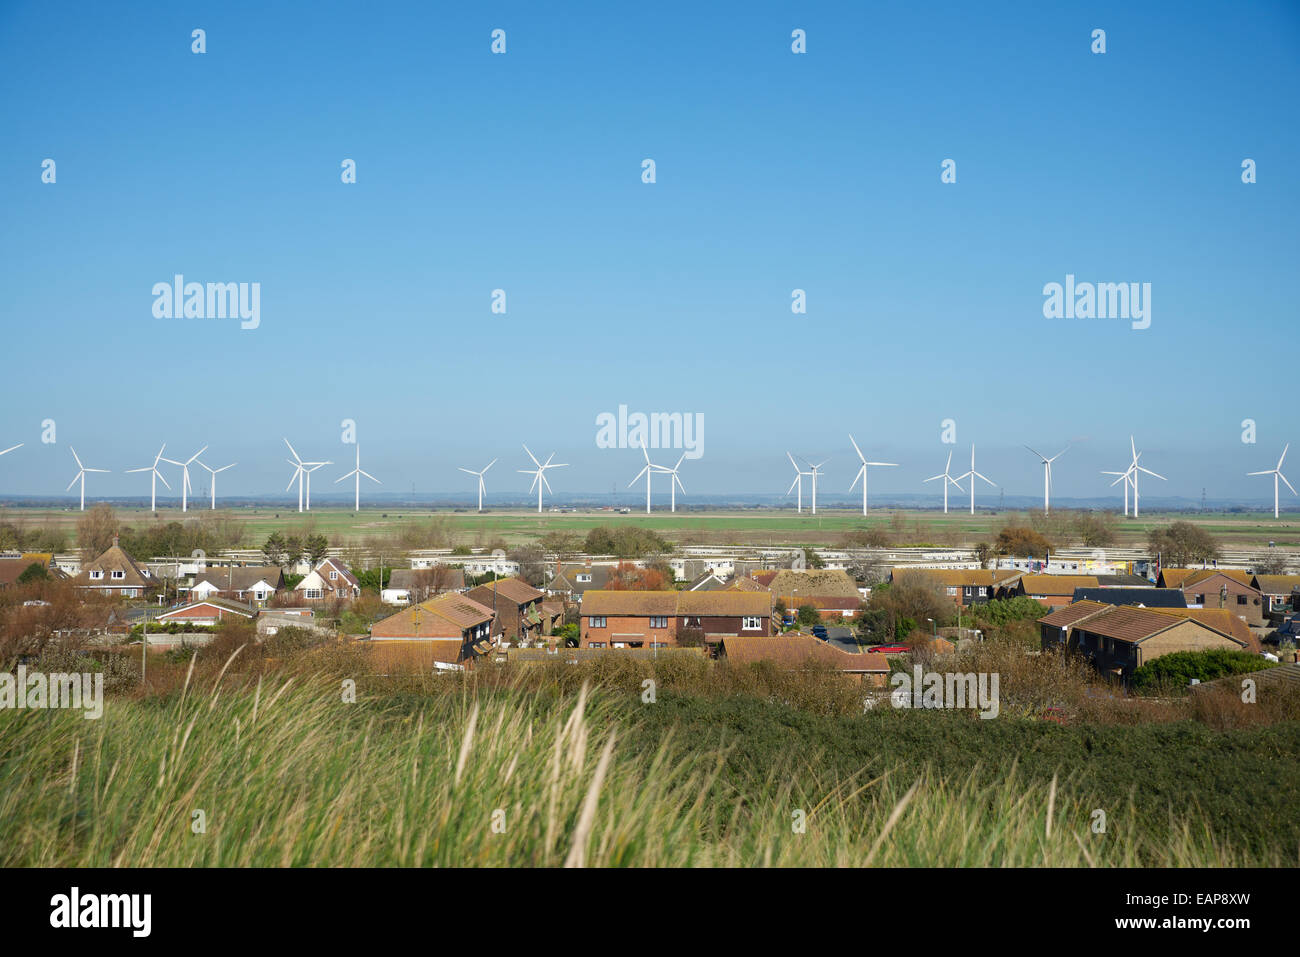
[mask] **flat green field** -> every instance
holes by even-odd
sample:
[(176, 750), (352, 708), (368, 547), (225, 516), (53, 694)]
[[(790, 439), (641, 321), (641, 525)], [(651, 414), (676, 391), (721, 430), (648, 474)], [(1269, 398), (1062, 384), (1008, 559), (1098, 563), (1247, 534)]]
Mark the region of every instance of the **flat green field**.
[[(333, 507), (303, 512), (257, 508), (179, 511), (174, 509), (161, 510), (154, 519), (142, 508), (116, 508), (122, 523), (139, 528), (149, 523), (218, 518), (238, 520), (244, 542), (250, 547), (264, 542), (271, 532), (321, 532), (337, 545), (383, 541), (416, 523), (438, 528), (453, 543), (480, 547), (496, 539), (519, 545), (552, 531), (582, 535), (599, 525), (628, 525), (650, 528), (677, 544), (788, 545), (843, 545), (845, 533), (875, 527), (887, 529), (891, 543), (960, 546), (993, 541), (999, 529), (1010, 522), (1029, 523), (1028, 513), (1013, 511), (941, 512), (933, 510), (882, 510), (867, 517), (853, 509), (821, 509), (816, 516), (787, 509), (752, 509), (634, 512), (626, 514), (597, 509), (562, 512), (511, 510), (468, 511), (445, 508), (364, 508), (358, 513)], [(1202, 525), (1228, 547), (1300, 547), (1300, 514), (1285, 514), (1275, 521), (1269, 513), (1151, 513), (1136, 519), (1116, 518), (1120, 546), (1144, 544), (1148, 530), (1181, 519)], [(66, 530), (73, 538), (79, 511), (9, 507), (0, 512), (0, 519), (31, 527), (51, 526)], [(1046, 534), (1060, 546), (1075, 544), (1067, 511), (1051, 516), (1066, 531)]]

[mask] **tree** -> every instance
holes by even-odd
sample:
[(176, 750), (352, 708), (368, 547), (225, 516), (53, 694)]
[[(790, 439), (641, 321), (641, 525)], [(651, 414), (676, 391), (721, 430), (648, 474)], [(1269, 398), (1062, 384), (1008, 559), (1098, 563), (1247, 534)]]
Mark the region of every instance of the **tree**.
[(104, 553), (113, 543), (113, 539), (119, 535), (121, 530), (120, 524), (113, 508), (106, 503), (98, 503), (86, 512), (77, 522), (77, 540), (86, 558), (93, 559)]
[(275, 531), (268, 538), (262, 549), (264, 555), (269, 563), (278, 566), (284, 566), (287, 548), (285, 538), (279, 531)]
[(628, 562), (621, 562), (608, 575), (606, 588), (610, 590), (662, 590), (667, 588), (669, 584), (665, 579), (664, 572), (660, 568), (648, 567), (642, 568)]
[(322, 534), (316, 533), (308, 536), (305, 541), (304, 548), (308, 555), (313, 566), (319, 563), (326, 556), (329, 545), (327, 538)]
[(812, 626), (822, 623), (822, 616), (816, 607), (810, 604), (804, 604), (799, 607), (797, 614), (797, 621), (802, 626)]
[(1254, 561), (1254, 574), (1267, 575), (1281, 575), (1286, 573), (1288, 565), (1287, 554), (1274, 550), (1270, 551)]
[(1164, 528), (1151, 529), (1148, 536), (1148, 545), (1153, 554), (1159, 554), (1163, 566), (1186, 566), (1196, 563), (1206, 563), (1218, 558), (1219, 550), (1217, 540), (1200, 526), (1188, 521), (1176, 521)]
[(986, 542), (978, 542), (974, 549), (978, 560), (983, 567), (992, 555), (993, 547)]
[(301, 561), (305, 550), (304, 542), (300, 536), (293, 534), (285, 537), (286, 564), (291, 566), (296, 564)]
[(583, 550), (590, 555), (613, 555), (620, 558), (642, 558), (647, 555), (664, 553), (671, 551), (671, 545), (652, 530), (636, 526), (609, 526), (603, 525), (590, 529), (584, 541)]
[(1007, 525), (1000, 530), (997, 537), (996, 549), (999, 554), (1021, 556), (1046, 555), (1053, 547), (1052, 543), (1031, 527), (1019, 525)]
[(51, 577), (45, 567), (40, 562), (33, 562), (26, 567), (16, 580), (18, 584), (25, 585), (35, 581), (42, 581), (47, 580)]
[(1076, 517), (1075, 526), (1076, 533), (1083, 544), (1090, 547), (1103, 547), (1113, 544), (1117, 536), (1117, 519), (1114, 511), (1080, 511)]
[(932, 618), (938, 624), (953, 618), (955, 610), (952, 601), (940, 593), (939, 588), (921, 581), (901, 581), (888, 586), (874, 588), (868, 606), (869, 610), (883, 612), (889, 616), (890, 628), (898, 638), (903, 638), (918, 624)]
[(533, 587), (540, 588), (549, 580), (550, 572), (543, 549), (534, 543), (516, 548), (508, 557), (519, 564), (519, 577)]

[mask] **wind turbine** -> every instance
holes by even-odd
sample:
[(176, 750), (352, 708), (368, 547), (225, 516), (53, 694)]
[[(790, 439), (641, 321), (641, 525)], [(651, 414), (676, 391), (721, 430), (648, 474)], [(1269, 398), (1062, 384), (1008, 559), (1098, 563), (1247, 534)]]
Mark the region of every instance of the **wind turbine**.
[(214, 469), (208, 466), (200, 460), (197, 464), (201, 466), (210, 473), (211, 479), (211, 509), (215, 511), (215, 475), (218, 473), (234, 467), (237, 463), (233, 463), (219, 468)]
[(657, 466), (657, 470), (665, 474), (669, 474), (673, 477), (670, 482), (671, 502), (671, 511), (675, 513), (675, 492), (679, 487), (685, 495), (684, 485), (680, 482), (678, 471), (686, 456), (684, 452), (674, 467), (670, 469), (661, 466)]
[(1045, 514), (1050, 513), (1051, 464), (1068, 450), (1069, 446), (1063, 449), (1055, 455), (1049, 458), (1044, 456), (1031, 447), (1026, 445), (1025, 448), (1029, 450), (1034, 455), (1039, 457), (1045, 469), (1044, 488), (1044, 510)]
[(967, 478), (971, 478), (970, 499), (970, 514), (975, 515), (975, 490), (974, 479), (978, 478), (984, 481), (992, 487), (996, 487), (996, 484), (975, 469), (975, 447), (972, 443), (971, 452), (971, 468), (967, 473), (957, 476), (958, 480)]
[(24, 443), (19, 443), (19, 444), (3, 450), (4, 451), (0, 451), (0, 456), (7, 454), (23, 446)]
[(287, 462), (296, 469), (286, 488), (286, 492), (297, 481), (299, 485), (299, 512), (304, 512), (304, 493), (306, 501), (306, 510), (310, 510), (310, 474), (319, 468), (333, 463), (329, 461), (319, 462), (309, 462), (302, 460), (286, 437), (285, 442), (293, 456), (293, 461)]
[(567, 463), (552, 463), (554, 452), (549, 456), (545, 463), (541, 463), (531, 452), (526, 445), (523, 445), (524, 450), (537, 467), (535, 470), (516, 470), (522, 473), (534, 475), (534, 480), (530, 488), (536, 487), (538, 494), (538, 512), (542, 512), (543, 496), (543, 487), (547, 491), (552, 491), (544, 475), (545, 471), (549, 468), (567, 467)]
[(1132, 479), (1132, 466), (1128, 470), (1123, 472), (1102, 470), (1101, 474), (1119, 476), (1110, 486), (1118, 484), (1121, 479), (1124, 481), (1124, 513), (1126, 517), (1129, 515), (1129, 502), (1128, 495), (1129, 489)]
[(498, 460), (494, 458), (489, 464), (479, 471), (475, 471), (458, 466), (459, 470), (478, 477), (478, 511), (481, 512), (483, 508), (483, 497), (485, 489), (484, 480), (483, 476), (492, 466)]
[(163, 458), (160, 460), (181, 467), (183, 471), (182, 484), (182, 512), (187, 512), (187, 494), (191, 487), (189, 472), (189, 468), (207, 448), (206, 445), (184, 462)]
[(305, 498), (306, 504), (306, 510), (310, 512), (310, 487), (311, 481), (310, 477), (313, 472), (322, 467), (333, 464), (332, 461), (323, 461), (321, 462), (303, 462), (302, 465), (306, 481)]
[(681, 483), (677, 475), (677, 471), (685, 457), (684, 452), (676, 465), (672, 468), (651, 463), (646, 448), (643, 444), (642, 449), (646, 465), (629, 484), (629, 488), (645, 474), (647, 486), (646, 509), (648, 515), (651, 511), (651, 478), (654, 473), (667, 474), (673, 476), (670, 480), (670, 490), (672, 494), (672, 510), (675, 511), (675, 495), (676, 489)]
[(795, 470), (796, 476), (787, 494), (791, 491), (798, 489), (797, 504), (797, 512), (801, 514), (802, 510), (802, 478), (806, 475), (810, 476), (814, 473), (801, 471), (791, 454), (787, 452), (788, 457)]
[(879, 467), (897, 467), (898, 463), (876, 462), (868, 462), (850, 433), (850, 440), (861, 462), (861, 466), (849, 491), (852, 491), (859, 478), (863, 481), (863, 516), (867, 515), (868, 509), (867, 478), (868, 466)]
[(1279, 517), (1279, 478), (1296, 495), (1296, 490), (1281, 472), (1282, 464), (1290, 444), (1287, 443), (1274, 469), (1270, 470), (1246, 473), (1251, 476), (1258, 475), (1274, 475), (1274, 513), (1275, 519)]
[(953, 452), (950, 450), (944, 473), (923, 480), (923, 483), (943, 479), (944, 514), (948, 514), (948, 485), (955, 486), (959, 491), (965, 491), (956, 480), (951, 477), (950, 473), (950, 469)]
[[(1132, 461), (1124, 476), (1131, 476), (1131, 480), (1133, 492), (1133, 518), (1139, 517), (1139, 492), (1138, 485), (1139, 473), (1145, 473), (1162, 481), (1166, 478), (1140, 465), (1139, 461), (1141, 453), (1136, 451), (1134, 436), (1130, 436)], [(1111, 484), (1117, 484), (1119, 480)]]
[(359, 496), (360, 478), (363, 476), (376, 482), (376, 484), (382, 484), (379, 480), (374, 477), (360, 468), (359, 453), (359, 444), (356, 445), (356, 465), (355, 469), (336, 480), (335, 484), (344, 480), (349, 477), (355, 477), (354, 511), (359, 512)]
[(110, 470), (85, 467), (82, 463), (74, 449), (69, 446), (71, 452), (80, 470), (67, 487), (68, 491), (80, 480), (81, 485), (80, 494), (80, 509), (84, 512), (85, 494), (85, 478), (86, 474), (91, 472), (106, 473)]
[(161, 479), (165, 487), (170, 491), (170, 487), (158, 469), (159, 461), (169, 461), (162, 458), (162, 454), (165, 448), (164, 442), (151, 466), (144, 467), (127, 470), (127, 473), (151, 472), (151, 512), (156, 512), (156, 482)]

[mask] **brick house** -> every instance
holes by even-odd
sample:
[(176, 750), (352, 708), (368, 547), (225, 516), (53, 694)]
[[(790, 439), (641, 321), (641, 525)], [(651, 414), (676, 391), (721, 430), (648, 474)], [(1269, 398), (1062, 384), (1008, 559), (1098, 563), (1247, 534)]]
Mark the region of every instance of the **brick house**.
[(1012, 570), (966, 569), (936, 569), (928, 568), (896, 567), (892, 569), (891, 580), (894, 584), (916, 584), (933, 589), (963, 609), (995, 599), (1000, 593), (1004, 595), (1010, 592), (1024, 572)]
[(407, 608), (371, 625), (370, 640), (376, 648), (384, 648), (382, 657), (389, 659), (403, 657), (423, 664), (437, 662), (447, 665), (461, 665), (486, 653), (500, 636), (492, 627), (494, 617), (492, 609), (484, 606), (467, 596), (452, 592), (443, 594)]
[(111, 547), (93, 561), (83, 566), (82, 571), (74, 580), (77, 587), (93, 592), (133, 598), (141, 597), (154, 583), (148, 571), (141, 569), (129, 555), (122, 550), (115, 535)]
[(328, 557), (321, 560), (294, 588), (294, 594), (308, 602), (335, 600), (350, 600), (360, 597), (361, 589), (358, 581), (345, 563), (338, 559)]
[(1151, 609), (1083, 601), (1054, 611), (1038, 620), (1043, 651), (1065, 650), (1086, 656), (1098, 671), (1127, 679), (1138, 667), (1165, 654), (1180, 651), (1202, 651), (1217, 648), (1250, 651), (1259, 650), (1249, 637), (1249, 629), (1230, 623), (1235, 616), (1214, 609), (1219, 618), (1209, 618), (1193, 609)]
[(772, 634), (771, 616), (772, 600), (768, 592), (721, 591), (683, 592), (668, 590), (641, 591), (631, 590), (595, 590), (586, 592), (581, 609), (579, 648), (653, 648), (678, 646), (682, 632), (697, 634), (707, 643), (716, 643), (728, 635), (766, 637)]
[(189, 591), (189, 597), (195, 600), (217, 597), (254, 604), (258, 607), (265, 607), (284, 586), (283, 570), (278, 566), (231, 566), (224, 568), (213, 568), (197, 571)]
[(471, 588), (467, 593), (468, 597), (486, 608), (495, 610), (498, 625), (494, 630), (511, 642), (518, 642), (523, 639), (534, 640), (550, 633), (550, 618), (543, 614), (542, 604), (546, 594), (516, 577), (511, 577)]
[(1267, 613), (1266, 603), (1259, 589), (1251, 584), (1253, 576), (1244, 571), (1229, 569), (1197, 569), (1167, 568), (1161, 570), (1157, 583), (1157, 587), (1174, 587), (1183, 590), (1188, 607), (1196, 607), (1232, 610), (1253, 626), (1261, 627), (1265, 624)]

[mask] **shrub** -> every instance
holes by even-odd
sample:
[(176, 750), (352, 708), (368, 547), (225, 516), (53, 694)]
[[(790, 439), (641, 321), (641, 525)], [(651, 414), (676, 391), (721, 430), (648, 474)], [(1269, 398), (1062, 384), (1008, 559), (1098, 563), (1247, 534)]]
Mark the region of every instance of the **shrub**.
[(1277, 664), (1249, 652), (1225, 649), (1212, 649), (1204, 651), (1186, 651), (1169, 653), (1143, 665), (1134, 671), (1131, 681), (1133, 689), (1140, 693), (1186, 693), (1193, 678), (1203, 682), (1235, 674), (1262, 670)]

